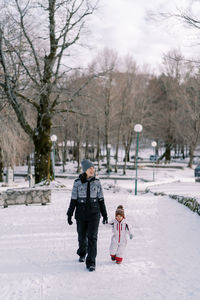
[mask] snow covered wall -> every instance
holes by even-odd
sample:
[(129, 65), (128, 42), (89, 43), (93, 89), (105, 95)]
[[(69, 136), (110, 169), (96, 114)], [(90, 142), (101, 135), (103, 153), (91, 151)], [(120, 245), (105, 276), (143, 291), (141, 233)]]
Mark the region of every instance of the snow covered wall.
[(2, 192), (0, 192), (0, 205), (4, 207), (4, 208), (8, 207), (8, 205), (24, 204), (26, 205), (36, 203), (40, 203), (43, 205), (50, 202), (51, 200), (51, 190), (47, 189), (30, 189), (24, 188), (22, 189), (12, 189)]

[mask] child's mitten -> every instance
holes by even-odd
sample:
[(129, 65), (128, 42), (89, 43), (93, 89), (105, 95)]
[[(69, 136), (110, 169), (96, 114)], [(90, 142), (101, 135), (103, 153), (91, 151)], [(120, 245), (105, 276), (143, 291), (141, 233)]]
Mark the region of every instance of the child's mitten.
[(130, 239), (133, 239), (133, 234), (130, 234)]

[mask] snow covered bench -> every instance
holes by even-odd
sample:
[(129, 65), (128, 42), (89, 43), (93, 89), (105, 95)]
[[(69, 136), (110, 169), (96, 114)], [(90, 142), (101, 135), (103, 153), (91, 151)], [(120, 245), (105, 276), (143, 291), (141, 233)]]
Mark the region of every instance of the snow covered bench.
[(21, 189), (9, 189), (3, 192), (0, 192), (0, 206), (2, 206), (5, 208), (9, 206), (7, 205), (14, 205), (23, 204), (27, 205), (37, 203), (41, 203), (42, 205), (46, 205), (46, 203), (50, 203), (51, 199), (51, 191), (50, 189), (36, 188), (25, 188)]

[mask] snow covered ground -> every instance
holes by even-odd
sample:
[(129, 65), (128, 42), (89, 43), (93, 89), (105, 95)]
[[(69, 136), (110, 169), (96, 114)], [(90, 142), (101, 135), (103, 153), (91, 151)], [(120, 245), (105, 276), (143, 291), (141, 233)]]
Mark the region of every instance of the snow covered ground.
[[(84, 263), (79, 263), (76, 253), (77, 245), (76, 225), (69, 226), (66, 221), (66, 210), (69, 204), (73, 180), (63, 178), (58, 180), (67, 186), (63, 189), (56, 189), (52, 191), (52, 203), (46, 206), (37, 205), (23, 206), (10, 206), (6, 209), (0, 208), (0, 300), (7, 300), (98, 300), (102, 299), (151, 300), (200, 300), (200, 261), (199, 257), (200, 249), (200, 217), (184, 206), (166, 196), (156, 196), (149, 194), (139, 193), (145, 189), (147, 185), (158, 184), (164, 188), (166, 182), (169, 186), (176, 181), (194, 184), (193, 171), (188, 169), (180, 170), (162, 170), (158, 169), (156, 182), (139, 182), (139, 192), (136, 197), (133, 192), (134, 188), (134, 180), (102, 180), (106, 205), (108, 211), (109, 219), (113, 218), (116, 207), (120, 204), (124, 206), (127, 218), (133, 227), (134, 239), (128, 241), (126, 253), (122, 265), (117, 265), (109, 259), (109, 247), (111, 235), (111, 230), (109, 226), (100, 224), (99, 231), (97, 265), (96, 271), (91, 273), (86, 270)], [(16, 179), (15, 186), (28, 185), (21, 179)], [(152, 169), (143, 171), (150, 177)], [(189, 192), (187, 186), (184, 192)], [(180, 187), (182, 193), (184, 188)]]
[(175, 195), (189, 197), (194, 197), (200, 204), (200, 182), (172, 182), (174, 183), (170, 183), (163, 185), (163, 184), (152, 186), (150, 187), (150, 191), (154, 193), (158, 193), (161, 192), (165, 194), (170, 195), (168, 194)]

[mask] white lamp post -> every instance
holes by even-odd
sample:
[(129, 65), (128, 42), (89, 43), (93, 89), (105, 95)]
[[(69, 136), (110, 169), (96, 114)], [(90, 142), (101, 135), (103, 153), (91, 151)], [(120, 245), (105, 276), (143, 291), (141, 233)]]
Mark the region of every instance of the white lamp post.
[(153, 181), (155, 181), (155, 169), (156, 155), (155, 151), (157, 144), (157, 142), (156, 141), (152, 141), (152, 143), (151, 144), (154, 150), (153, 153), (155, 155), (154, 159), (153, 170)]
[(137, 138), (136, 149), (136, 169), (135, 184), (135, 195), (137, 195), (137, 166), (138, 156), (139, 140), (139, 133), (142, 132), (143, 128), (144, 127), (140, 124), (137, 124), (134, 126), (134, 130), (137, 134)]
[(52, 135), (51, 138), (53, 148), (52, 146), (53, 153), (52, 151), (51, 154), (52, 152), (52, 163), (53, 175), (53, 179), (55, 179), (55, 143), (57, 140), (57, 136), (56, 135)]

